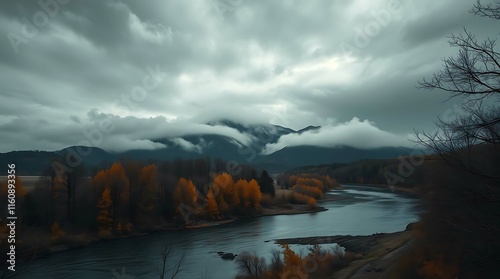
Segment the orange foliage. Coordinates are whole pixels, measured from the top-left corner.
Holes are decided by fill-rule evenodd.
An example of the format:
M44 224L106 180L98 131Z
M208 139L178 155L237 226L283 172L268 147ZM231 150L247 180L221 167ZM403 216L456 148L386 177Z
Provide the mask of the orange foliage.
M109 188L107 188L103 191L101 199L98 205L98 207L100 210L98 215L97 218L96 218L100 225L100 230L103 231L111 231L113 220L111 215L110 217L110 209L112 202L111 196L111 192Z
M290 203L295 204L308 204L309 202L310 197L306 195L295 192L292 192L289 198Z
M99 171L93 179L93 183L95 188L98 195L101 195L105 189L110 189L110 196L112 196L114 200L114 206L117 207L120 203L120 198L128 195L129 180L121 163L114 163L109 170L105 170Z
M66 235L66 233L60 228L58 223L56 221L51 227L51 231L52 237L51 235L52 240L54 240L58 238Z
M323 196L323 194L319 188L313 187L300 184L296 184L292 189L296 192L312 197L316 199L321 199Z
M210 188L207 195L207 210L212 219L217 219L219 213L218 210L218 206L213 193L213 188Z
M22 180L19 176L15 176L14 183L15 188L12 188L15 190L15 194L17 198L25 196L26 192L23 185ZM0 183L0 193L3 195L8 195L9 190L10 190L8 186L9 185L8 181L10 180L3 181L5 182Z
M182 204L193 207L197 200L197 192L196 188L191 180L188 180L184 178L180 178L177 184L177 188L174 194L174 199L176 206L177 207Z
M262 194L260 190L260 187L258 183L255 179L254 179L249 182L248 183L248 194L249 204L255 208L259 207L262 198Z
M215 177L213 182L214 196L218 204L220 213L225 213L231 208L233 208L237 206L239 202L239 198L235 189L233 179L231 175L227 173L222 173Z
M283 251L282 252L284 255L285 268L288 269L295 267L301 266L302 265L302 261L300 257L290 248L288 244L282 244Z
M119 188L119 189L127 187L128 188L129 181L124 169L121 163L114 163L108 171L109 182L111 187Z
M220 189L215 189L219 191L227 189L232 187L233 185L233 179L231 175L227 173L221 173L215 177L213 182L215 186L219 188Z
M248 181L244 180L245 179L240 179L234 184L235 191L239 199L239 203L240 207L249 207L250 205L249 197L250 197L250 190L248 185Z
M325 189L324 184L319 180L315 178L297 178L295 184L303 185L318 188L322 193Z
M317 207L316 201L315 199L311 197L310 199L309 197L308 206L312 209L316 209Z
M458 267L455 265L450 265L441 260L432 260L430 261L425 261L423 266L420 270L420 273L428 279L451 279L456 278L458 271Z
M108 175L106 170L100 170L93 178L93 184L95 188L97 193L102 193L109 183Z
M317 187L319 189L323 192L327 191L329 189L337 188L340 186L336 180L331 178L329 175L323 176L318 174L310 173L301 173L303 174L292 175L288 177L288 185L293 186L297 184L300 184L313 187Z
M153 188L158 185L157 184L157 172L158 174L157 166L153 164L146 166L141 169L139 175L139 183L142 187L149 188ZM151 190L155 190L153 189L148 189Z

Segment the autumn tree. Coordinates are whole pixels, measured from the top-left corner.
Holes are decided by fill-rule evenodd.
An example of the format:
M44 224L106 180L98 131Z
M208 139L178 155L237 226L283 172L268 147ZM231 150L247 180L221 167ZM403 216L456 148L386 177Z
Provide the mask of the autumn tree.
M121 207L122 205L122 200L124 195L128 194L129 188L129 181L125 173L125 171L121 163L114 163L111 167L108 172L109 185L108 185L111 192L111 196L113 201L112 210L112 214L116 221L117 220L122 219L124 213Z
M233 179L231 175L227 173L222 173L214 177L213 184L212 188L214 189L214 195L218 205L220 213L227 213L231 208L234 209L239 203L239 198L234 185Z
M213 188L210 188L207 194L207 211L209 216L213 219L218 219L219 212L218 209L218 205L216 200L214 196L214 192Z
M248 181L243 179L239 179L234 185L235 191L236 192L239 199L239 207L242 209L247 207L250 205L249 200L249 192Z
M111 192L110 188L106 188L102 193L102 196L100 200L98 205L99 213L96 219L99 223L99 233L103 236L110 236L113 226L113 221L111 213L111 207L112 203Z
M255 179L251 179L253 180L249 181L247 186L248 188L248 204L254 208L258 208L260 206L261 198L262 200L262 195L259 184L258 183Z
M178 181L176 191L174 195L174 203L176 206L177 212L182 215L183 218L186 224L189 222L192 215L195 214L195 215L200 213L196 206L197 204L197 190L192 181L181 177Z
M127 213L126 208L122 202L128 198L129 186L129 180L121 163L114 163L109 169L100 171L94 176L92 181L94 186L95 195L101 200L103 192L107 189L110 191L111 199L113 202L111 206L109 214L114 221L120 221L126 217Z
M146 214L150 216L154 214L156 209L158 192L158 171L156 165L152 164L142 168L139 174L138 185L139 185L138 202L138 206L140 214L143 218Z
M288 244L282 244L281 246L283 249L282 253L283 253L284 260L285 264L285 269L288 270L292 270L296 269L301 268L302 264L302 259L292 250Z

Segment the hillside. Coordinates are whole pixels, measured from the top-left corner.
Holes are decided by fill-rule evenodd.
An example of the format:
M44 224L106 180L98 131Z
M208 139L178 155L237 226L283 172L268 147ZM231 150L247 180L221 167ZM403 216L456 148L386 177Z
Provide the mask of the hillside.
M108 165L121 159L130 159L146 161L160 161L173 160L177 158L185 159L208 158L229 161L235 161L241 164L250 164L259 169L266 169L273 173L278 173L302 166L311 165L341 163L349 163L365 159L384 159L407 155L413 150L402 147L387 147L372 149L363 149L346 146L329 147L307 146L299 146L287 147L270 154L261 154L267 144L276 143L281 136L293 133L299 134L304 132L321 128L316 126L310 126L298 131L275 125L246 125L226 120L208 123L208 125L220 125L231 128L252 139L251 144L245 144L227 136L208 134L189 135L182 137L169 137L152 139L152 141L163 144L165 148L150 150L132 150L116 153L109 152L96 147L88 148L75 146L56 151L14 151L6 153L0 153L0 164L16 163L19 174L28 175L41 175L53 159L65 161L69 160L73 162L80 160L90 169Z

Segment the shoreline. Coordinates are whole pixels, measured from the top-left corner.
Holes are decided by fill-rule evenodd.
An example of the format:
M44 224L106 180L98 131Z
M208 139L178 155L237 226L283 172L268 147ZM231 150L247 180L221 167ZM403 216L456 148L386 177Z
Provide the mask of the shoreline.
M386 190L400 194L405 194L418 197L419 196L418 189L415 187L409 187L393 186L386 184L369 184L349 183L342 183L342 185L351 186L365 186L377 188Z
M400 256L410 249L414 238L412 228L417 223L409 223L404 231L388 233L378 233L370 235L359 235L355 236L349 235L320 236L312 237L304 237L280 239L274 239L275 243L280 244L290 244L307 245L335 243L345 248L346 251L357 254L360 258L352 262L345 267L334 273L331 278L347 279L368 278L366 279L385 278L394 278L392 272L394 272L395 267Z
M270 216L306 214L326 211L329 209L319 206L315 209L311 209L306 205L291 205L292 208L275 207L271 208L265 208L260 214L252 216L241 216L223 220L211 221L205 221L190 225L185 225L166 227L168 226L141 232L137 232L125 235L119 235L107 238L98 237L98 233L90 234L77 234L64 236L68 238L76 238L83 235L84 239L74 243L66 244L54 244L46 248L40 247L20 247L26 255L22 258L15 259L20 263L24 263L51 256L58 253L75 249L84 248L96 243L111 241L128 238L144 236L155 233L172 231L193 230L201 229L224 225L250 218L258 218Z

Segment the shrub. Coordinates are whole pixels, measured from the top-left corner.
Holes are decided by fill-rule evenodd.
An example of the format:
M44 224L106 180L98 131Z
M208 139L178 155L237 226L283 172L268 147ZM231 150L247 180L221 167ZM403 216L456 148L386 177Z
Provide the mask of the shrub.
M308 206L312 209L316 209L317 207L316 201L315 199L311 197L310 199L309 197Z
M291 189L296 192L312 197L316 199L321 199L323 195L323 194L320 189L315 187L303 185L301 184L297 184Z

